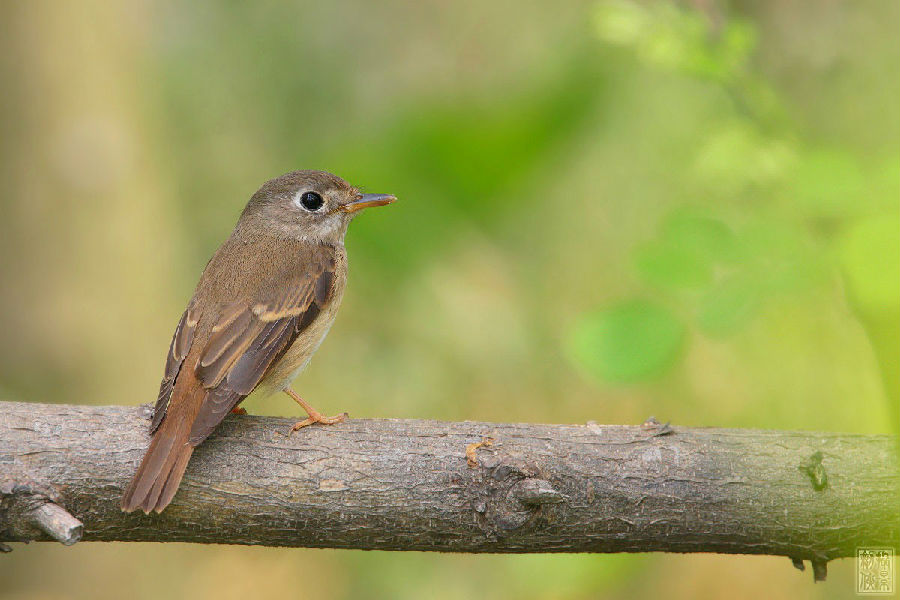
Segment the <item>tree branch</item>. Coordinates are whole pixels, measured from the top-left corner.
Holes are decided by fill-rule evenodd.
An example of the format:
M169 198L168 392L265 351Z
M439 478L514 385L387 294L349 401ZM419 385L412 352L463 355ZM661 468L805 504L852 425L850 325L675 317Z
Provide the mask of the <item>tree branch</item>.
M810 560L820 577L828 560L854 555L859 546L900 546L900 471L893 437L829 433L673 428L650 421L641 426L549 425L394 420L352 420L331 427L313 426L288 436L291 420L233 415L196 451L175 502L160 515L123 514L117 504L148 443L146 408L51 405L0 402L0 541L53 540L74 543L81 532L71 514L84 523L83 538L89 541L158 541L452 552L709 552L783 555L795 561Z

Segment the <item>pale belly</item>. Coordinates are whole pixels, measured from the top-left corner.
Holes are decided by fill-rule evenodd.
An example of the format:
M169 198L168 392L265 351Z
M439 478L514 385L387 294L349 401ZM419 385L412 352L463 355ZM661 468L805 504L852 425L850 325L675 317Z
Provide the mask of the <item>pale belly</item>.
M314 354L321 344L334 322L343 294L343 282L341 282L340 289L336 289L334 299L330 302L327 310L322 312L297 338L281 359L262 380L254 391L252 396L267 396L286 389L307 365Z
M333 315L327 324L323 321L321 327L314 327L315 323L300 335L281 360L259 384L259 390L262 394L267 395L283 390L290 386L293 381L306 367L313 355L324 339L334 320Z

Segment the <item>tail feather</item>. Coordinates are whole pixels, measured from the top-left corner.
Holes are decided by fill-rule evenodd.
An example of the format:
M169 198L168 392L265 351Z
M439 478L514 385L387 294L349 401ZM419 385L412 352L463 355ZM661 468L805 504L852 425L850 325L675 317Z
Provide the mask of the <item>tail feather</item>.
M170 503L178 488L194 448L189 442L189 429L182 427L175 418L167 424L168 417L160 429L155 433L148 449L132 481L124 493L121 503L122 510L128 512L140 509L147 513L153 511L160 512Z
M194 447L187 442L182 448L173 464L156 504L156 510L160 511L170 503L178 490L185 471L193 451Z
M174 435L170 432L160 430L153 437L149 447L142 460L134 477L125 492L121 504L122 509L129 512L138 508L147 497L160 473L175 441Z

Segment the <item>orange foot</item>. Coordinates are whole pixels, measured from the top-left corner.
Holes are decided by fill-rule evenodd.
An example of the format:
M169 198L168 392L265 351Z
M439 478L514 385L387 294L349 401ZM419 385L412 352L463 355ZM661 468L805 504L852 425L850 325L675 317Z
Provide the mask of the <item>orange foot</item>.
M242 407L239 406L234 408L230 411L232 414L241 415L246 415L247 413L246 409Z
M317 423L328 425L340 423L346 420L349 416L346 412L339 415L328 417L321 414L313 408L291 389L288 388L283 391L290 396L295 401L308 413L308 418L294 424L291 429L291 433L312 424Z

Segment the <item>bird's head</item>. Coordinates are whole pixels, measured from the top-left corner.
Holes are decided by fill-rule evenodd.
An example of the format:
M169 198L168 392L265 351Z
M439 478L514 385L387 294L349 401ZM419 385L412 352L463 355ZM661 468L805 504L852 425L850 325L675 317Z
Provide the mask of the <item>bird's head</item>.
M285 237L317 243L342 244L349 222L364 208L389 204L397 199L391 194L365 194L339 177L325 171L302 170L288 173L265 183L251 198L241 217L241 221Z

